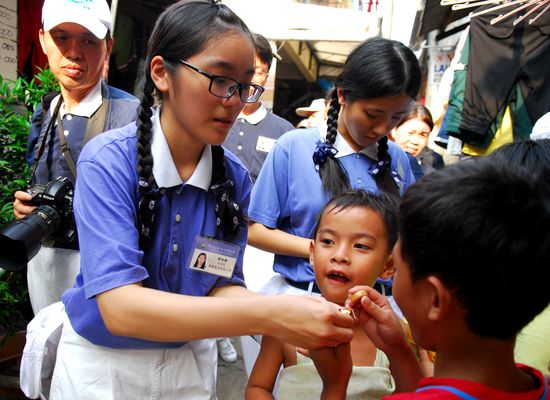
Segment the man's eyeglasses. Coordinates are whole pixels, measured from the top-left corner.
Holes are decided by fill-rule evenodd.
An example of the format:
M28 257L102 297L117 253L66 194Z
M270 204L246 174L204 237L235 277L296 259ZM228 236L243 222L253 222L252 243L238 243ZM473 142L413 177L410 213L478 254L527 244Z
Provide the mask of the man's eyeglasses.
M210 80L209 92L214 95L221 98L229 98L238 91L239 92L239 96L242 102L253 103L257 101L265 89L259 85L246 83L241 83L231 78L217 75L213 75L182 60L178 60L184 65L206 77Z

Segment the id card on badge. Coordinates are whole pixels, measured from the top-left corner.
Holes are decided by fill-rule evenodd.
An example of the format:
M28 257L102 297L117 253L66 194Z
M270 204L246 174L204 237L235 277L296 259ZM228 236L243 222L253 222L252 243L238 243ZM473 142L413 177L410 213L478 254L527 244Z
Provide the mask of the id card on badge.
M232 276L240 250L239 246L235 244L199 235L195 239L194 249L189 264L189 268L203 272L228 278Z
M276 139L271 138L263 136L259 136L257 141L256 150L264 152L269 153L273 147L276 141Z

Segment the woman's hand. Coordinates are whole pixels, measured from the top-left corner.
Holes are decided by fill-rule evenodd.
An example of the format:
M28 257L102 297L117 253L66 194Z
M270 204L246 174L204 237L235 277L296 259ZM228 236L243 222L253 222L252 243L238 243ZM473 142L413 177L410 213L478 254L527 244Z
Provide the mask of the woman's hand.
M354 322L353 318L339 311L341 307L320 297L314 296L282 295L263 298L271 302L269 309L271 310L271 325L265 333L298 347L309 349L338 346L343 343L348 343L352 340Z
M29 204L32 199L32 195L30 193L23 191L16 191L14 195L14 215L16 219L21 219L32 213L32 212L36 207Z

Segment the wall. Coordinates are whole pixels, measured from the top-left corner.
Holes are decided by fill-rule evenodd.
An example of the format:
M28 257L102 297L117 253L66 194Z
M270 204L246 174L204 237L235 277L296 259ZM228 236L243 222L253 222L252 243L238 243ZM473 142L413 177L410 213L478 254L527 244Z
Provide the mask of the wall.
M0 5L0 75L7 79L15 80L17 77L17 0L1 0Z

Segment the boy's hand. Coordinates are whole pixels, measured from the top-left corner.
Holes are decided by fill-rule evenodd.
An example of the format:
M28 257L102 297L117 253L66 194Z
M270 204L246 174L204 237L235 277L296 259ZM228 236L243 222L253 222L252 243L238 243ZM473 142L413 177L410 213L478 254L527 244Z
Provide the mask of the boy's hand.
M30 193L23 191L16 191L14 195L14 215L16 219L20 219L27 216L31 214L36 207L37 206L31 206L28 202L32 200L32 196Z
M352 362L349 342L336 347L328 348L327 347L309 351L309 356L313 361L318 372L323 382L323 390L321 396L321 400L336 400L345 399L348 384L352 371Z
M361 289L366 291L367 295L362 297L360 303L355 308L359 323L363 328L376 347L385 353L390 361L390 368L396 383L396 392L408 392L416 390L418 380L423 377L422 371L414 353L405 336L401 322L394 312L386 298L374 289L369 287L357 287L350 290L351 294Z
M434 373L434 364L431 359L428 351L422 348L418 347L417 346L417 350L419 358L419 362L422 373L425 377L433 377Z
M402 345L406 340L400 320L394 312L391 306L385 297L374 289L367 286L359 286L350 290L351 295L361 290L367 292L354 307L359 323L363 328L375 346L386 353L392 350L396 344Z

